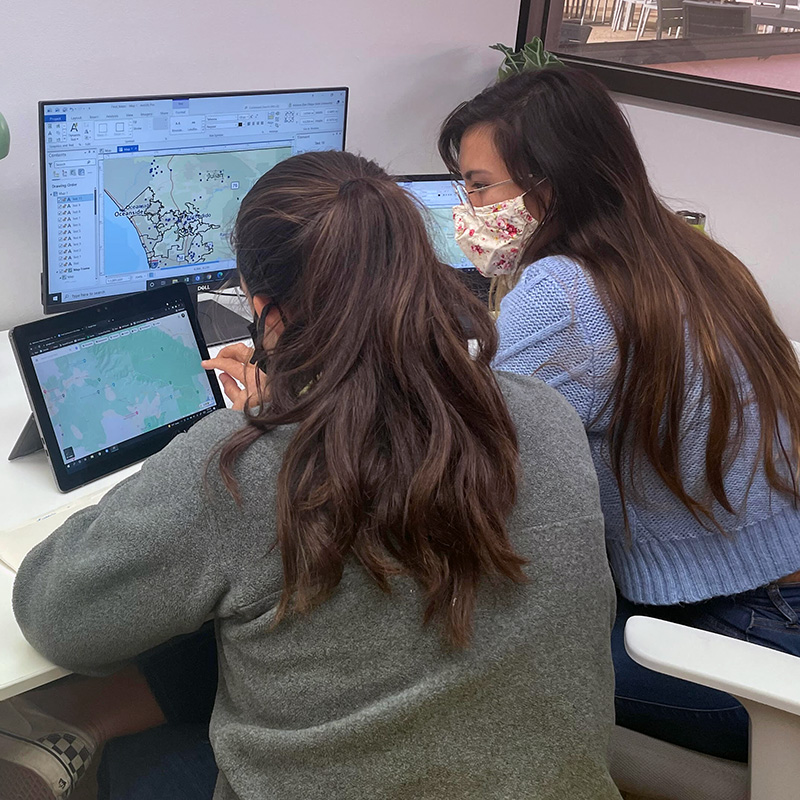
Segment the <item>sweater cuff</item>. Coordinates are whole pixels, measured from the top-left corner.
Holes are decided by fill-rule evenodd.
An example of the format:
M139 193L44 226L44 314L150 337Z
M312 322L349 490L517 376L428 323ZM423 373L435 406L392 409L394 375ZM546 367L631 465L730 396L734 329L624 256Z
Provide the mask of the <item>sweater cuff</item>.
M715 531L704 532L701 536L667 541L657 540L629 543L624 540L607 540L608 555L615 580L623 596L631 602L650 605L669 605L699 602L715 597L732 595L758 588L800 569L800 513L790 506L776 514L725 536Z

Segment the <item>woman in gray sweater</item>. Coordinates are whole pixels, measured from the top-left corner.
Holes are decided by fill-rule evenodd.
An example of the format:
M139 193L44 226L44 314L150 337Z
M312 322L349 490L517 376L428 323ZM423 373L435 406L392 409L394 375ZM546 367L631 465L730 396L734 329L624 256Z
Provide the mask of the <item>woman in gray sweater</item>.
M536 379L491 373L497 338L490 318L432 251L420 211L406 193L375 164L344 152L302 154L279 164L257 182L242 204L234 230L238 267L254 311L254 350L235 345L207 366L224 368L223 384L235 407L211 415L150 460L94 507L81 511L27 557L17 576L14 600L19 623L31 643L54 662L85 674L103 674L213 617L219 654L219 682L209 734L218 771L214 796L219 800L411 798L618 798L604 761L613 718L613 681L609 645L615 598L606 560L596 478L581 421L563 397ZM114 776L131 763L106 766L108 797L177 800L195 765L168 785L154 751L142 776ZM463 326L465 316L480 345L477 357L470 358Z

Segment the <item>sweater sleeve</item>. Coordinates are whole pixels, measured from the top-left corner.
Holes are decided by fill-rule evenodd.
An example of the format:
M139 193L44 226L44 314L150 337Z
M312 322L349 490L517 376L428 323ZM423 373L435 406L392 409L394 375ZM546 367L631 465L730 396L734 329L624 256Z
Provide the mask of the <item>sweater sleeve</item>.
M515 287L502 301L498 320L499 348L493 365L495 369L523 375L534 375L560 392L577 411L585 427L589 426L599 408L595 358L597 336L613 336L613 330L601 303L584 271L572 260L561 257L548 257L528 267Z
M205 467L211 448L208 435L196 430L201 423L145 462L140 472L115 487L97 505L80 511L25 557L16 578L13 598L15 615L27 640L47 658L78 673L99 674L113 670L118 664L181 633L195 631L213 613L228 589L218 527L203 498Z

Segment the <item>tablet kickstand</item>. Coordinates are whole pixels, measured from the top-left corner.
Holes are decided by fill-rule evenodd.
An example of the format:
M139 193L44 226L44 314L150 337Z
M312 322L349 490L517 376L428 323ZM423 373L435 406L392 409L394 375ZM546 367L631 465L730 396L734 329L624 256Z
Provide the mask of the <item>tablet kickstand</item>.
M33 415L31 414L8 457L10 461L33 453L43 449L43 444L36 424Z

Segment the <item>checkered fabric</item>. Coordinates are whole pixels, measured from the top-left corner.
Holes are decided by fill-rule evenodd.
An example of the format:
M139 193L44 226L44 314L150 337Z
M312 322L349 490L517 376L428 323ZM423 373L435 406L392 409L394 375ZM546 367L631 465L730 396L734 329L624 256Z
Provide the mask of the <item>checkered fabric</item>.
M54 754L68 769L73 777L72 786L81 778L87 769L92 757L92 751L80 737L70 733L51 733L39 739L39 742L49 748ZM67 798L72 790L69 786L61 798Z

